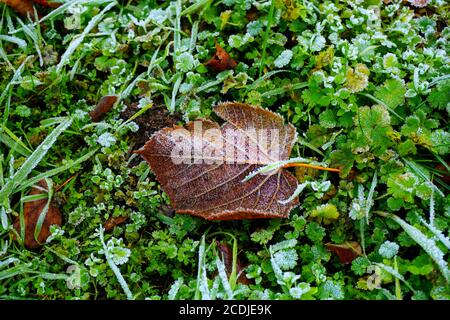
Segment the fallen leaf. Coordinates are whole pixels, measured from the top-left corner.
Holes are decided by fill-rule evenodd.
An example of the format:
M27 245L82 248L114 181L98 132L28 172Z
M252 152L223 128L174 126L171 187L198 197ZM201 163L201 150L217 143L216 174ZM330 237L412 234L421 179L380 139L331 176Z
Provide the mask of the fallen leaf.
M185 127L177 126L165 128L155 133L140 150L135 151L147 161L164 191L168 194L172 205L177 213L189 214L211 220L222 220L268 218L283 218L288 217L290 210L298 204L298 198L283 204L279 202L288 199L297 188L297 179L289 172L282 168L269 174L259 174L247 181L242 181L248 174L265 165L289 158L297 134L295 128L290 124L285 125L282 117L270 111L246 104L229 102L216 105L214 112L226 122L221 126L214 122L203 119L188 123ZM262 143L259 135L265 132L272 132L268 140L275 144ZM185 154L178 155L179 150L186 150ZM278 150L278 157L272 157ZM228 138L231 131L233 139Z
M343 244L336 244L328 243L326 244L326 248L337 255L339 259L342 264L348 264L352 262L353 260L362 255L362 252L361 247L359 243L355 241L349 241L351 242L346 242Z
M219 251L219 255L224 263L226 272L229 278L232 271L233 263L233 255L232 250L227 243L221 243L217 241L217 247ZM252 282L247 277L244 271L245 267L242 264L238 257L236 260L236 272L238 276L237 282L243 284L248 285Z
M56 7L60 5L59 3L55 3L49 2L46 0L0 0L0 2L4 3L12 8L17 12L22 15L30 15L31 18L35 17L34 16L34 12L33 3L36 3L42 6L46 6L55 8Z
M50 204L44 220L42 224L41 230L36 240L34 236L35 229L40 215L46 205L48 199L44 198L39 200L25 202L23 212L24 210L24 219L25 233L24 246L29 249L34 249L42 245L50 235L50 225L56 225L61 226L62 222L62 217L58 208L51 203ZM45 180L41 180L32 189L29 195L36 195L44 193L48 190L48 186ZM20 236L21 232L20 217L17 217L13 225L13 226Z
M120 216L116 217L112 217L106 220L103 226L105 229L105 231L109 231L113 229L116 226L124 223L128 218L128 216Z
M435 169L439 171L439 172L436 176L446 183L450 185L450 173L447 169L443 164L439 163L439 164L435 166ZM450 161L446 161L447 165L450 165Z
M216 71L223 71L229 69L233 69L237 66L237 62L231 58L229 54L217 43L215 45L216 51L210 60L205 63L206 66L209 66Z
M427 6L430 2L430 0L404 0L405 3L409 3L412 6L418 8L423 8Z
M90 118L91 116L92 121L97 122L101 120L104 116L105 114L111 110L118 98L118 96L114 95L108 95L102 97L96 106L93 110L89 112Z
M61 3L57 3L52 1L49 2L48 0L34 0L34 2L43 6L45 6L55 8L61 5Z
M30 14L30 16L33 16L34 9L33 8L33 1L29 0L0 0L0 2L2 2L9 6L14 10L19 13L19 14L24 15Z

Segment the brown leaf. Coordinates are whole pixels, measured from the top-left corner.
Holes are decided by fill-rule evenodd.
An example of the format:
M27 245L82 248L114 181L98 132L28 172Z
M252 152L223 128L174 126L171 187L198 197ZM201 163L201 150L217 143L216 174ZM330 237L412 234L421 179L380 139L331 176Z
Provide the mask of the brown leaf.
M228 244L226 243L221 243L217 241L217 247L219 251L219 255L222 260L224 263L226 272L228 276L229 277L232 271L233 263L233 255L232 250ZM242 264L238 257L237 259L236 264L236 272L238 276L237 281L238 283L242 283L243 284L248 285L252 282L248 279L244 271L245 267Z
M34 15L33 3L36 3L43 6L54 7L56 7L60 5L59 3L50 3L46 0L0 0L0 2L2 2L14 9L17 12L22 15L30 15L31 19L32 17L33 19Z
M290 210L298 204L298 198L284 205L278 201L287 200L297 188L297 179L284 168L266 175L260 174L245 182L241 182L248 174L264 165L280 160L288 160L297 132L291 124L285 125L282 117L265 109L245 104L228 102L217 105L214 109L215 113L227 122L220 126L214 122L202 119L198 121L188 123L185 128L178 126L163 129L155 133L138 152L149 164L163 190L167 193L176 212L198 216L210 220L222 220L288 217ZM268 146L260 141L259 136L265 129L273 133L267 140L275 143ZM278 158L273 158L274 152L278 150ZM177 153L180 149L185 151L186 155ZM278 140L274 134L278 132ZM234 137L230 138L230 132Z
M62 4L58 3L50 1L50 2L47 0L34 0L34 2L43 6L45 6L55 8L61 5Z
M437 176L438 177L447 184L450 184L450 173L447 169L443 164L439 163L439 164L435 166L435 169L439 171L439 174L435 176ZM450 165L450 161L446 161L447 165Z
M423 8L427 6L430 2L430 0L404 0L405 3L409 4L414 7L419 8Z
M108 95L102 97L96 106L93 110L89 112L90 118L91 116L92 121L97 122L101 120L107 112L111 110L118 98L118 96L114 95Z
M19 13L19 14L24 15L30 14L30 16L34 16L33 1L29 0L0 0L0 2L2 2L9 6L14 10Z
M112 217L107 220L103 225L103 226L105 229L105 231L109 231L113 229L116 226L124 223L128 218L128 216L119 216L117 217Z
M229 54L217 43L215 45L216 49L215 53L211 59L205 63L206 66L210 66L213 70L218 71L223 71L229 69L233 69L237 66L237 62L231 58Z
M58 208L51 203L50 204L37 239L38 241L35 240L34 235L35 230L39 217L45 206L48 200L46 198L34 201L26 202L24 205L24 217L25 235L24 244L26 248L33 249L42 245L50 235L50 225L56 225L61 226L62 222L62 217ZM30 195L36 195L44 193L48 190L48 186L44 179L37 183L37 186L33 186ZM20 217L17 217L13 225L13 226L20 236L21 232Z
M339 259L342 264L348 264L352 262L352 261L362 254L361 247L359 243L355 241L349 241L351 242L346 242L343 244L334 244L330 243L326 244L326 248L337 255Z

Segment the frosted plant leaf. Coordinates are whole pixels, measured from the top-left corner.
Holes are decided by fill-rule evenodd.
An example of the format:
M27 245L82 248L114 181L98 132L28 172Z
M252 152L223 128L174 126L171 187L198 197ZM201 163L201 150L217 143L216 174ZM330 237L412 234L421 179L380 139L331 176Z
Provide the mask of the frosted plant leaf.
M368 80L370 72L369 71L367 67L363 64L357 64L354 69L350 67L347 71L346 76L346 81L345 85L348 90L353 93L363 91L368 85Z
M263 29L263 24L261 21L257 20L253 21L252 21L247 24L247 31L251 36L255 36L259 34Z
M8 216L6 215L6 211L4 207L2 205L0 208L0 219L2 228L5 230L8 228L9 224Z
M297 252L293 249L288 249L290 250L282 250L275 253L273 257L280 269L285 270L289 270L295 267L297 263L298 257L298 256Z
M399 249L399 245L397 243L389 241L385 241L380 247L378 251L381 256L387 259L390 259L397 255Z
M114 263L117 265L125 264L128 260L129 257L131 253L131 250L127 248L123 247L122 240L122 239L111 238L107 243L106 245L108 252L110 255Z
M80 109L77 109L73 114L73 118L76 120L82 121L88 119L88 112L85 111Z
M183 52L175 58L176 64L176 69L186 73L196 67L197 62L195 58L193 57L191 53L187 52Z
M109 147L115 144L116 142L116 138L111 133L107 132L105 133L104 133L98 137L97 141L101 146L105 147Z
M373 198L373 197L377 183L377 172L374 173L374 174L367 198L365 201L365 215L367 224L369 224L369 214L370 210L374 203Z
M320 51L324 48L326 43L326 39L321 35L319 34L317 34L313 36L310 41L310 45L311 51Z
M182 84L181 85L179 91L180 93L185 94L189 93L193 88L193 84L191 83L184 83Z
M293 54L294 53L290 50L288 49L286 50L285 50L278 56L274 62L275 67L279 68L283 68L284 66L288 65L292 58Z
M411 286L399 272L395 269L387 265L380 263L376 263L376 266L380 267L382 269L396 278L400 280L407 285L410 290L415 293L415 291Z
M316 181L311 182L311 188L316 192L317 192L319 197L322 197L324 193L328 191L331 185L331 183L328 179L327 181L320 182Z
M224 262L218 257L216 259L216 264L219 276L221 280L223 287L224 288L227 295L227 300L232 300L234 297L233 291L232 291L225 268Z
M0 261L0 269L8 265L13 263L20 262L20 260L16 258L11 257L4 260L5 261Z
M278 283L280 285L285 285L283 274L283 273L274 257L274 256L271 252L271 265ZM269 251L271 251L270 249Z
M358 197L353 200L350 207L349 216L354 220L358 220L364 217L366 213L365 209L366 205L366 200L364 194L364 189L362 185L358 185Z
M284 272L283 275L283 282L286 286L290 286L296 282L296 281L300 279L300 275L296 275L295 273L291 272Z
M420 220L435 236L435 238L442 242L450 251L450 239L446 236L431 223L427 223L423 218L420 218Z
M137 107L140 109L141 109L147 106L152 103L152 100L150 98L144 97L140 99L139 100Z
M282 241L274 245L271 245L270 247L270 251L273 253L281 250L294 248L297 244L298 243L297 239L291 239L283 241Z
M180 288L183 284L183 280L182 278L178 278L172 285L168 293L168 299L171 300L175 300L177 294Z
M127 297L128 300L133 300L134 298L132 293L130 290L128 285L122 275L114 260L119 260L119 262L125 261L124 260L125 255L127 261L131 251L125 248L120 248L128 250L128 255L125 251L121 251L119 255L119 259L115 258L111 256L111 249L121 245L122 240L118 240L114 238L112 238L108 241L108 245L105 244L104 237L104 229L101 224L95 231L94 236L98 236L101 242L103 249L99 250L99 254L104 254L108 264L111 269L115 275L117 280L118 281ZM118 253L114 253L115 256Z
M63 235L64 235L65 231L58 226L57 225L53 225L49 227L51 228L50 229L51 235L46 239L46 243L50 243L53 239L60 237Z
M384 55L383 60L383 67L387 70L392 70L396 69L398 63L396 55L395 55L391 53L388 53Z
M205 300L209 300L211 299L210 295L210 291L208 285L208 281L206 273L206 266L204 265L202 265L201 269L202 269L200 281L199 291L201 292L202 299Z
M320 298L324 300L334 300L343 299L344 297L344 293L340 284L335 282L331 280L327 280L322 286L320 290Z
M134 133L135 133L139 130L139 126L136 122L132 121L130 122L126 125L129 130Z
M391 215L390 217L399 224L410 237L420 245L423 249L435 262L438 266L441 272L447 281L448 283L450 280L450 272L446 261L444 258L444 254L439 248L433 240L425 236L421 231L409 224L399 217L395 215Z
M291 288L290 287L289 293L293 298L297 299L301 299L302 296L310 291L311 288L309 284L307 283L301 283L295 287Z
M159 24L163 24L166 20L168 17L166 10L160 9L154 9L149 12L148 19L153 22Z
M231 35L228 40L229 45L233 48L237 48L241 47L249 42L252 42L254 39L255 38L248 33L247 32L244 36L240 35Z

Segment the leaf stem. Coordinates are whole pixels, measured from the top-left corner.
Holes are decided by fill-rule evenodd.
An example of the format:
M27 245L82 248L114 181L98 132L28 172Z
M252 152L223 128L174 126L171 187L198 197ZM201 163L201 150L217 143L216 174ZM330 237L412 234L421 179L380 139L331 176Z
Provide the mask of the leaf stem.
M298 167L303 167L320 170L335 172L340 172L340 170L335 168L330 168L313 165L304 163L289 163L285 165L281 168Z

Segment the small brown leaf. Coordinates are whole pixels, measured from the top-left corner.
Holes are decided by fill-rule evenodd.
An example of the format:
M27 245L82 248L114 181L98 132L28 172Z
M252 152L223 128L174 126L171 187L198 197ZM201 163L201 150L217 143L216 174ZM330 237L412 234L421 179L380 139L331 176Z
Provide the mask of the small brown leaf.
M184 127L176 126L158 131L149 139L143 148L137 151L149 164L163 190L167 193L176 212L198 216L210 220L222 220L268 218L286 218L291 209L298 204L298 198L286 204L280 202L292 196L297 186L297 179L284 168L266 175L260 174L243 183L244 178L253 171L265 165L279 161L288 159L297 134L295 128L290 124L285 125L282 117L262 108L240 103L222 103L214 108L215 113L227 121L221 126L214 122L204 119L189 123ZM271 132L267 138L274 144L266 145L257 133ZM186 154L177 154L181 149ZM272 157L273 153L278 154L276 158ZM232 139L228 136L232 133Z
M111 110L118 98L118 96L114 95L108 95L102 97L96 106L93 110L89 112L90 118L91 116L92 121L97 122L101 120L104 116L105 114Z
M19 14L24 15L30 14L30 16L33 16L34 11L33 6L33 1L29 0L0 0L0 2L2 2L9 6L14 10L19 13Z
M34 12L33 3L36 3L42 6L52 7L56 7L60 5L59 3L54 3L50 2L50 3L46 0L0 0L0 2L2 2L9 6L14 10L20 14L25 16L29 14L31 18L34 18Z
M116 226L124 223L128 218L128 216L119 216L117 217L112 217L107 220L103 225L103 226L105 229L105 231L109 231L113 229Z
M350 263L359 256L361 256L362 252L361 247L359 243L355 241L349 241L351 242L346 242L343 244L336 244L328 243L326 244L326 248L337 255L339 259L342 264L348 264Z
M51 203L50 204L44 220L42 226L41 230L36 241L34 234L39 217L45 206L48 200L46 199L42 199L33 201L24 203L24 217L25 235L24 244L27 249L34 249L42 245L50 235L50 225L56 225L61 226L62 222L62 217L58 208ZM31 190L30 195L36 195L44 193L48 190L48 186L45 180L41 180ZM20 217L17 217L13 225L13 226L20 236L21 232Z
M439 171L438 175L435 176L438 177L447 184L449 184L450 186L450 173L447 169L443 164L439 163L439 164L435 166L435 169ZM450 165L450 161L446 161L447 165Z
M61 5L61 3L57 3L52 1L49 2L48 0L34 0L34 2L43 6L45 6L55 8Z
M419 8L423 8L427 6L430 2L430 0L404 0L404 2L409 4L414 7Z
M219 255L222 260L224 263L226 272L228 276L229 277L232 271L233 263L233 255L232 250L228 244L226 243L221 243L217 241L217 247L219 251ZM245 268L240 261L238 257L236 263L236 272L238 276L237 281L239 283L246 284L244 285L248 285L252 282L247 277L244 270Z
M216 51L212 58L204 64L207 66L210 66L213 70L218 71L223 71L229 69L233 69L237 66L237 62L231 58L229 54L216 42L215 47L216 47Z

